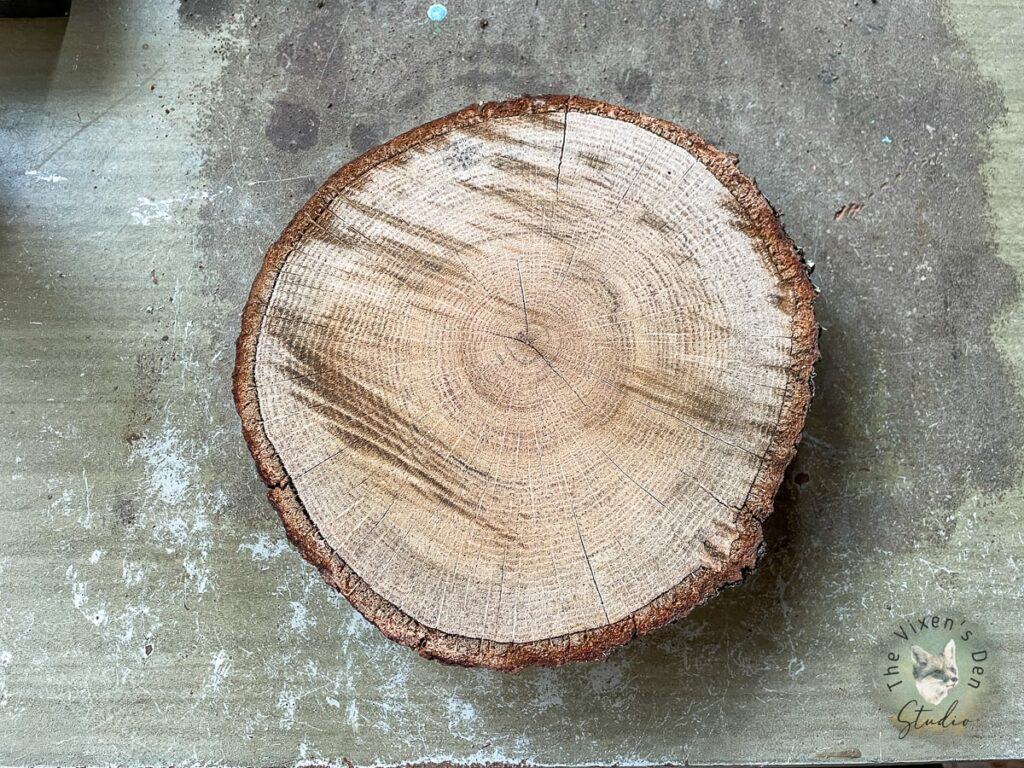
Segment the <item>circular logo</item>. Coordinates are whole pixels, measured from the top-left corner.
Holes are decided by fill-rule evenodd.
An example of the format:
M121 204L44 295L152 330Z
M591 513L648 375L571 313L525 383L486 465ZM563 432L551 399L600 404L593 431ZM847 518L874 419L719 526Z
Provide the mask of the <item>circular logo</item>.
M917 735L949 732L962 733L977 725L984 696L986 669L991 662L991 651L976 626L966 619L952 616L923 615L899 622L886 637L882 653L883 657L875 678L884 701L885 714L898 731L898 738L903 739Z

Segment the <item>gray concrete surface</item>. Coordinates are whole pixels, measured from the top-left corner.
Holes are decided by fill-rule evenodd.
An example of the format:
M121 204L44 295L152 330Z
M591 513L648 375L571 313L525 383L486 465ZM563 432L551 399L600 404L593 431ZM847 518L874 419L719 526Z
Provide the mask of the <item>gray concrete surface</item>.
M450 3L446 21L428 22L425 3L311 2L283 8L249 1L190 0L173 4L75 2L69 22L0 21L0 464L7 491L0 506L0 764L181 764L270 765L349 760L357 764L437 761L566 764L732 763L960 759L1024 756L1024 599L1020 562L1024 562L1022 224L1024 10L1019 2L840 2ZM572 92L627 105L684 124L734 153L783 215L787 230L817 265L823 353L806 438L767 529L769 553L747 583L604 662L513 676L441 667L387 641L326 587L287 544L252 467L230 399L230 374L239 313L264 251L317 184L342 163L390 136L467 104L527 92ZM923 614L963 616L982 629L992 652L977 721L962 731L897 736L875 675L893 625ZM849 202L864 209L835 219Z

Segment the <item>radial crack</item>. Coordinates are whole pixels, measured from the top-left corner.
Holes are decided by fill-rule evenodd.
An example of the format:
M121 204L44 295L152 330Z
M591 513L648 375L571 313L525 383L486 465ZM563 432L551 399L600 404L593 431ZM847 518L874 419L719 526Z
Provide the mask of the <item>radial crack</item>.
M522 302L526 337L529 337L529 324L528 313L520 263L517 257L516 264L520 291Z
M563 127L561 144L556 174L555 186L556 198L558 197L560 185L560 177L564 156L567 133L567 125L569 110L569 106L567 101L563 121Z
M593 584L604 614L606 622L611 623L609 615L593 569L592 563L582 535L580 524L575 509L571 509L581 547Z

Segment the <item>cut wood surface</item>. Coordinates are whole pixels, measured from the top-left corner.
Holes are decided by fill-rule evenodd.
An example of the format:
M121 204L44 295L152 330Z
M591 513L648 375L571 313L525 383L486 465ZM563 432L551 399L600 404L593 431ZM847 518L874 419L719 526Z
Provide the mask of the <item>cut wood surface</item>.
M247 439L293 543L386 635L441 661L506 669L600 657L608 650L688 612L751 568L762 545L761 526L802 429L817 350L811 287L800 259L769 205L729 157L682 128L617 107L574 97L547 97L471 107L394 139L342 168L312 197L268 254L245 309L234 389Z

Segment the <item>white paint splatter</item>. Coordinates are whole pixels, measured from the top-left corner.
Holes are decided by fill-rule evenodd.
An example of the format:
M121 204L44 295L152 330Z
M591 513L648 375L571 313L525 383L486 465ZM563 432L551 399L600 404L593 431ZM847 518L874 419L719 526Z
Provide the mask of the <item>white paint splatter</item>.
M359 714L357 705L355 699L351 699L349 703L346 712L346 717L348 724L352 727L353 731L358 732L359 728Z
M187 520L182 516L173 517L159 522L154 531L154 536L170 546L165 550L169 555L187 543L192 535L206 530L209 526L209 522L202 510L197 510L191 521Z
M623 683L624 675L619 665L614 662L609 661L595 667L589 671L588 678L592 689L597 693L608 693L617 690Z
M564 702L558 686L559 675L550 669L538 670L535 687L536 695L534 700L537 707L542 710L562 706Z
M219 691L225 681L230 675L232 671L232 664L226 649L221 648L211 658L210 662L211 672L205 681L202 689L201 696L204 697L210 693L215 693Z
M162 545L165 554L181 554L181 566L187 578L185 591L201 595L214 590L213 570L209 564L210 552L213 546L211 517L229 503L223 489L205 490L196 482L201 462L211 450L208 442L185 437L180 429L165 421L159 431L138 442L133 450L131 462L141 458L145 463L145 489L151 513L158 518L150 533L154 540ZM140 578L136 570L122 575L128 581ZM165 505L170 509L161 509L160 505Z
M283 730L290 730L295 725L295 720L296 706L299 698L297 694L283 689L279 694L276 708L280 712L279 725Z
M475 738L475 726L478 720L477 713L472 704L454 696L448 701L447 710L449 722L449 730L452 735L469 740Z
M238 551L247 550L251 553L252 560L263 563L276 558L286 551L288 545L286 540L282 538L273 539L265 533L262 533L257 536L255 541L250 543L243 543L239 545ZM262 566L260 570L266 570L268 566Z
M0 708L6 708L9 698L8 687L6 681L7 674L6 671L13 661L13 656L11 652L7 650L0 650Z
M186 556L183 561L183 566L187 575L188 575L194 584L197 593L202 594L212 589L211 578L212 574L209 568L206 564L208 553L207 549L202 549L194 556Z
M71 581L72 595L72 602L75 608L81 610L88 601L88 597L87 590L88 586L87 582L80 582L74 581L77 575L73 566L69 566L66 572L66 577Z
M83 616L96 626L102 626L108 624L109 618L106 608L102 605L94 610L86 608L89 602L88 587L88 581L79 581L77 571L74 566L69 566L64 574L71 588L72 604Z
M189 488L191 479L197 472L197 465L184 453L179 430L165 424L163 430L152 438L141 442L136 450L145 459L150 491L160 500L168 504L178 504L183 500Z
M310 627L316 626L316 618L308 615L308 611L305 605L297 601L293 601L289 603L293 611L290 623L291 628L303 633Z
M146 573L144 568L141 564L125 560L122 566L122 581L126 587L134 587L142 583L145 578Z
M93 514L91 504L91 490L86 471L83 467L82 474L84 489L85 510L84 515L80 515L77 519L78 524L87 530L92 528Z
M143 226L149 226L152 222L167 221L172 220L172 211L175 207L188 204L194 201L207 201L232 191L232 187L228 186L221 190L212 193L207 190L203 190L198 193L178 195L160 199L152 199L143 195L137 198L138 204L130 209L129 213L134 223Z
M182 202L184 198L168 198L161 200L153 200L147 197L139 197L137 206L133 207L129 212L134 222L143 226L149 226L152 221L170 220L170 205Z
M67 181L69 179L63 176L52 174L44 174L37 170L25 170L25 176L30 177L37 181L49 183L59 183Z

